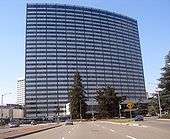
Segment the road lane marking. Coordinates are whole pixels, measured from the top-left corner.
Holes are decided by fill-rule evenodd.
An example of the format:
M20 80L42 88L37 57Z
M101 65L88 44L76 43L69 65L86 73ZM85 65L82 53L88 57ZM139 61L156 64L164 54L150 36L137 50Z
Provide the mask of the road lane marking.
M131 139L135 139L137 138L127 135L126 136L126 137Z
M110 130L111 132L115 132L115 130L111 129Z
M149 127L144 125L140 127L146 128Z

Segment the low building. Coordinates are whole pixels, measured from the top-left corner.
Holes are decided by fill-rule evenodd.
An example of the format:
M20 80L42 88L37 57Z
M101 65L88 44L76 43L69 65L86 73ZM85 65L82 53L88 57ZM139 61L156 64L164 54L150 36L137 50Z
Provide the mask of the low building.
M0 118L5 119L20 119L24 118L24 107L20 105L14 104L8 104L4 106L1 105L0 108L0 115L1 117Z

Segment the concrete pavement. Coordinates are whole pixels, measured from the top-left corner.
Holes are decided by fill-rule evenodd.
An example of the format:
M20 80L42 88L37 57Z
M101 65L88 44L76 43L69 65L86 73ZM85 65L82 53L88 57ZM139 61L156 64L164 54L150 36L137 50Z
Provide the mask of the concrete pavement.
M35 133L46 130L61 126L61 124L53 123L49 123L47 124L40 124L36 125L22 126L14 128L7 128L7 127L3 129L0 129L1 133L0 131L0 139L11 139L27 135Z
M44 131L26 136L19 138L20 139L114 139L112 138L119 139L148 139L152 138L157 139L169 139L170 135L170 134L169 130L165 130L161 128L155 127L151 125L143 126L135 126L119 125L115 125L111 123L98 121L94 121L96 122L80 122L76 123L72 126L63 126L56 128ZM145 122L141 123L145 125Z

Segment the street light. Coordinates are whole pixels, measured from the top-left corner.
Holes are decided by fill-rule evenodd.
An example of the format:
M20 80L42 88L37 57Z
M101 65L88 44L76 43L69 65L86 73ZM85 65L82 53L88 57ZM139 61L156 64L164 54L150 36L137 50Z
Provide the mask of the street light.
M1 95L1 104L3 107L3 97L7 95L12 94L11 91L10 93L6 93Z

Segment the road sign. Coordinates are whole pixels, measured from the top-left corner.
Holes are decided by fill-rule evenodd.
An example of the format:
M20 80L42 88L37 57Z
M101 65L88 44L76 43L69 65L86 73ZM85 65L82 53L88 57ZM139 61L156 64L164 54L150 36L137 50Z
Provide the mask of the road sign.
M130 111L129 110L130 114L130 120L132 118L132 114L131 111L134 106L134 103L131 101L129 101L127 105L127 107L128 107Z
M129 101L127 105L128 108L131 109L134 107L134 103L130 101Z

